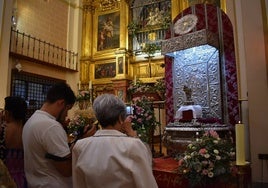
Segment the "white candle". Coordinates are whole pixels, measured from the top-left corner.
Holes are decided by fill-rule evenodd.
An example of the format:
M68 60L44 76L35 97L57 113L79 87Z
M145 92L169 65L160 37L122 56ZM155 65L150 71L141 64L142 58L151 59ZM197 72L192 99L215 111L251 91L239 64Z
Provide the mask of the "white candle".
M92 89L92 81L89 81L89 89Z
M244 124L240 123L239 123L235 125L236 139L236 165L245 165L246 161L245 163L245 131Z
M81 81L79 81L78 84L78 90L82 89L81 88Z

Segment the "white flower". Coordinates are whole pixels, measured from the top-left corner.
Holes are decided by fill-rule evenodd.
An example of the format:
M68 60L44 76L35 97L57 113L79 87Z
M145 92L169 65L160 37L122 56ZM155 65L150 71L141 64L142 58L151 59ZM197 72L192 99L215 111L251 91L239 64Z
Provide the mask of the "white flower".
M209 158L210 156L210 154L205 154L204 156L205 158Z
M219 151L216 149L215 149L213 151L215 154L219 154Z
M235 152L230 152L230 156L235 156Z
M214 173L213 172L209 172L208 175L208 177L212 178L214 175Z
M216 159L217 160L221 160L221 156L218 156L217 154Z
M189 155L185 155L184 160L192 159L191 158L191 156Z
M220 142L217 140L213 140L213 143L218 144Z

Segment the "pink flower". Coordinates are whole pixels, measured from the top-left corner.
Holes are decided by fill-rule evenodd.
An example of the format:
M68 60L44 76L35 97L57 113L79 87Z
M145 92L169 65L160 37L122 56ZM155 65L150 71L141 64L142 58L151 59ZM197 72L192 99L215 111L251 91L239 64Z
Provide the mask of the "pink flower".
M150 120L152 117L152 115L151 115L147 117L146 120Z
M203 175L207 175L208 174L208 170L207 169L203 169L202 172Z
M179 167L180 166L183 164L184 160L185 159L180 159L178 163Z
M219 138L219 136L217 132L213 130L210 130L209 133L212 137L217 138Z
M203 155L207 153L207 150L204 148L203 148L199 150L199 154Z

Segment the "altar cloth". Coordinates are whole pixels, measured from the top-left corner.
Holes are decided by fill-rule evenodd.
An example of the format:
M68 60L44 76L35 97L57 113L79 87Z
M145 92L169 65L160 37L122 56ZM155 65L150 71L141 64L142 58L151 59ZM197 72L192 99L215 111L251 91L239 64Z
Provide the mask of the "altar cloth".
M202 107L199 105L184 105L186 106L181 106L177 111L175 116L176 117L174 118L179 120L183 118L183 111L185 111L192 110L193 114L193 118L198 119L196 118L201 118L202 116Z

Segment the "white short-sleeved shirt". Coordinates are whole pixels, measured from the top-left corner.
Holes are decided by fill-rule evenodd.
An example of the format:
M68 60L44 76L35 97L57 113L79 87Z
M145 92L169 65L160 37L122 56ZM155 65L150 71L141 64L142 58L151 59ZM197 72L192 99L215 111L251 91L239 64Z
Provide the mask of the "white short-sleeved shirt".
M115 130L99 130L91 137L80 140L76 143L73 149L72 156L73 161L72 165L73 169L73 184L74 188L141 188L153 188L158 187L152 171L152 160L151 153L149 153L148 148L137 138L127 137L127 135Z
M23 133L22 137L23 139L24 153L25 171L27 180L30 187L40 187L44 188L59 187L63 187L65 188L72 187L71 177L67 178L62 176L56 169L52 163L51 159L48 159L44 156L48 153L60 157L64 157L71 153L68 145L68 141L66 133L60 123L56 121L55 117L54 117L46 112L39 110L37 110L26 123L23 129Z

